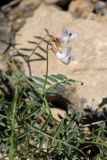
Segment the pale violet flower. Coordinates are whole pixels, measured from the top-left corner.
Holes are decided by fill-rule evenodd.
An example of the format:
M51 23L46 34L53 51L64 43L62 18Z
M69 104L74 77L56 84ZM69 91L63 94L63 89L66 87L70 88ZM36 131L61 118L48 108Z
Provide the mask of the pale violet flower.
M70 41L75 39L76 37L77 39L77 34L73 33L72 34L69 30L68 32L68 28L67 30L64 26L62 29L61 39L60 37L60 42L66 44L70 42Z
M74 58L71 54L71 48L69 47L65 48L61 51L63 52L57 51L56 54L57 58L63 63L65 64L69 64L73 59L74 61Z
M73 62L74 58L71 54L71 47L67 47L66 44L70 42L70 41L75 39L77 36L77 34L72 33L68 31L68 28L67 30L64 26L62 29L62 32L61 37L57 37L51 36L51 39L53 47L51 49L52 51L62 63L67 64L69 64L72 60Z

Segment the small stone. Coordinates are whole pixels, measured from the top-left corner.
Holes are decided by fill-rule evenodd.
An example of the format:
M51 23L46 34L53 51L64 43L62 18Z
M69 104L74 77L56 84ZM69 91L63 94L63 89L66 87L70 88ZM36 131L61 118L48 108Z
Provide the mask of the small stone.
M97 1L99 2L95 3L94 10L96 13L102 16L103 16L107 15L107 3L101 2L103 1Z
M50 109L51 111L52 117L58 122L60 122L62 118L66 118L67 114L65 110L60 109L56 108L52 108Z
M86 18L93 10L93 4L92 6L90 2L89 4L86 0L77 0L75 1L71 1L70 6L69 4L69 9L68 10L74 17L78 18L82 17L80 18Z

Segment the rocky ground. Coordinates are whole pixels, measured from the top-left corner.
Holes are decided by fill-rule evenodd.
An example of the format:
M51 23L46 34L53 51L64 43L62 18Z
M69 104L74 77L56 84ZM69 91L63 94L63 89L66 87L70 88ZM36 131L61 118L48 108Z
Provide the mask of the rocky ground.
M94 0L31 0L14 0L5 4L1 4L0 13L0 52L4 54L8 54L14 57L19 53L21 54L16 58L22 62L22 67L26 74L29 75L29 70L31 75L38 75L42 76L45 72L45 59L46 39L46 33L43 28L47 28L50 33L56 36L61 34L60 31L63 26L65 26L78 35L78 38L70 44L72 47L72 51L75 57L75 60L67 66L58 61L54 55L50 51L49 58L49 74L54 74L61 73L66 75L70 78L85 82L82 87L78 82L78 93L81 98L86 99L88 106L92 105L94 98L94 106L97 107L103 105L104 107L107 103L107 84L106 86L107 78L107 57L106 53L107 49L107 39L106 35L107 31L107 5L106 1ZM26 54L28 58L30 56L29 62L30 70L26 60L26 56L21 56ZM3 70L4 63L0 61L0 66ZM40 47L36 50L35 47L40 43ZM31 57L32 50L36 52L32 56Z

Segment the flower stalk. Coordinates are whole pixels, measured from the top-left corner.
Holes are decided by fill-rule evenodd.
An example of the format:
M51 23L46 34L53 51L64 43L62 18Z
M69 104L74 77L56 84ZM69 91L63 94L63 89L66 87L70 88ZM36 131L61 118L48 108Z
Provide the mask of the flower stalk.
M48 56L49 50L49 46L51 41L50 38L47 44L46 53L46 69L45 80L43 88L43 96L45 91L47 81L48 73L48 68L49 60Z

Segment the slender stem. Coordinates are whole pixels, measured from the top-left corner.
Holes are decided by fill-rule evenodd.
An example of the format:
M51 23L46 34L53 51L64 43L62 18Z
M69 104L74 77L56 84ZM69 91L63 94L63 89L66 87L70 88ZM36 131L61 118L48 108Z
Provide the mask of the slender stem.
M12 116L11 129L12 127L11 136L11 147L10 154L11 152L10 156L11 155L10 159L13 160L14 160L14 137L15 123L15 117L16 111L17 101L18 89L18 85L16 85L15 94L13 102L13 105Z
M47 44L46 53L46 73L45 77L46 75L45 82L43 88L43 95L46 87L46 86L48 74L48 63L49 65L48 52L51 39L50 41L50 38Z
M48 110L48 111L50 114L51 115L50 109L48 104L44 93L45 91L47 81L48 73L48 68L49 60L48 56L49 50L49 46L51 41L50 38L47 44L46 53L46 73L45 77L46 75L44 84L43 88L43 92L42 92L45 105Z

